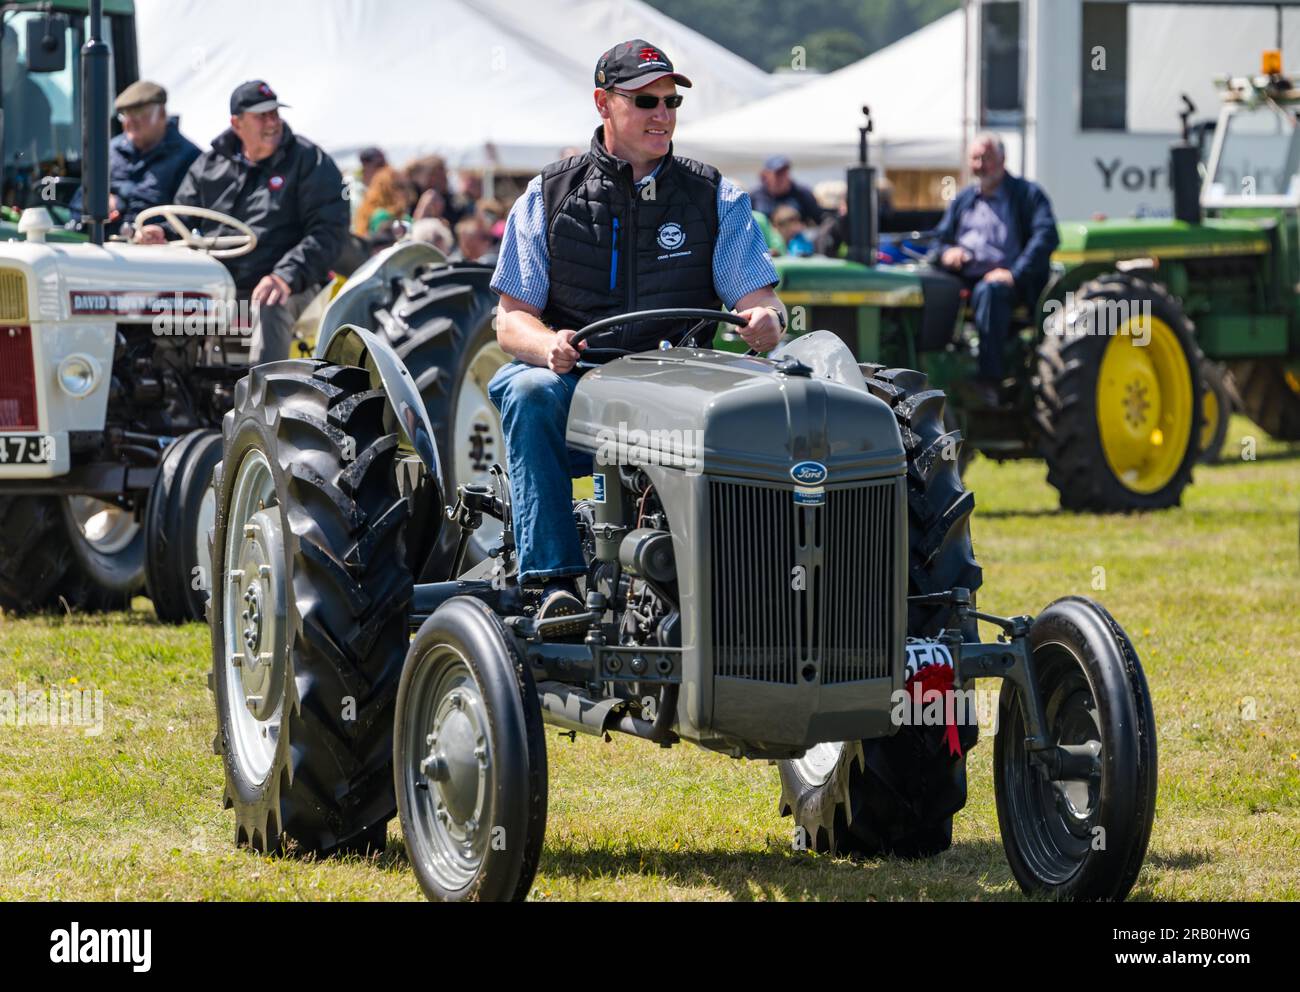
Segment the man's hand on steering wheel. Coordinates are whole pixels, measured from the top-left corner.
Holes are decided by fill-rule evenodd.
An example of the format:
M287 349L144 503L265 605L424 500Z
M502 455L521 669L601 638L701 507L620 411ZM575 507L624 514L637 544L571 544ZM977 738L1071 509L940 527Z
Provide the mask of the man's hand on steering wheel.
M557 374L562 375L572 370L580 358L580 351L587 347L587 341L580 341L576 347L570 342L577 332L572 329L555 331L553 342L547 352L547 367Z
M134 237L135 244L165 244L167 240L166 233L160 225L154 224L148 224L137 227Z
M770 352L780 342L782 331L779 318L775 310L768 306L758 306L737 312L739 316L746 318L747 322L744 326L738 327L736 332L751 348L760 353Z

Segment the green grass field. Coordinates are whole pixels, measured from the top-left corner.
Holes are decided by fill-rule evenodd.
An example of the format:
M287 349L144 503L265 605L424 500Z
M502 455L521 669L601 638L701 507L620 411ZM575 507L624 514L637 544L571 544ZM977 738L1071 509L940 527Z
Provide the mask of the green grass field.
M1134 899L1300 899L1300 572L1297 542L1300 507L1300 449L1260 441L1257 461L1239 461L1241 435L1258 433L1246 419L1234 418L1223 465L1199 468L1181 509L1129 518L1061 515L1041 464L974 462L967 479L978 495L974 539L986 571L980 605L996 613L1034 612L1059 595L1087 592L1102 601L1130 632L1153 691L1160 750L1159 798L1152 842ZM0 899L413 899L421 895L406 862L396 820L383 856L325 861L261 857L233 848L233 813L221 810L222 769L211 749L215 718L204 675L209 663L207 628L159 626L146 599L127 615L0 621L0 690L100 689L105 697L103 732L0 724ZM566 740L548 730L551 791L547 841L532 898L549 899L1019 899L1001 849L992 786L990 739L970 754L970 803L956 818L954 847L929 862L874 861L858 863L792 851L791 821L776 816L777 769L682 747L667 751L630 738Z

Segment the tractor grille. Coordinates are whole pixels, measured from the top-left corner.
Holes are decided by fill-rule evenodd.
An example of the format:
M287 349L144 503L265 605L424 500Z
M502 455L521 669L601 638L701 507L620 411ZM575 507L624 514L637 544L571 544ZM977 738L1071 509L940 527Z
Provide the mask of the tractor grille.
M26 281L22 272L11 270L0 270L0 322L26 323L27 317Z
M37 426L36 387L33 362L31 332L29 327L0 327L0 430L35 430Z
M715 675L787 684L810 678L828 684L890 677L898 639L895 617L898 568L896 539L902 489L891 479L827 492L824 506L796 505L791 488L719 481L710 482L713 646Z

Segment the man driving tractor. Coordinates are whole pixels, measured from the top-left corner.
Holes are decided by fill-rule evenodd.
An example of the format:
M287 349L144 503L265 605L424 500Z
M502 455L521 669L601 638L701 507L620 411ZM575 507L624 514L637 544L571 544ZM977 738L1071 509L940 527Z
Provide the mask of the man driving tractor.
M1050 256L1060 241L1049 198L1037 184L1008 174L1005 169L1005 150L1001 139L991 133L976 136L969 149L969 166L975 182L954 197L938 226L938 265L959 275L969 290L974 322L979 335L979 375L976 385L985 406L997 406L1003 373L1003 344L1007 339L1013 308L1018 304L1034 306L1050 275Z
M497 329L499 344L515 360L499 370L489 385L489 398L501 410L513 504L521 584L543 585L539 620L583 613L575 578L587 571L571 509L571 478L592 474L592 458L568 450L565 439L566 416L580 375L579 361L598 364L621 353L653 350L661 340L680 343L692 323L631 323L604 332L575 347L570 343L578 328L620 313L673 307L716 308L720 301L748 321L737 332L751 348L764 353L777 345L786 326L786 311L773 290L779 280L752 214L749 196L709 165L673 155L672 139L681 98L676 88L692 86L658 47L636 38L612 47L596 63L594 101L601 120L587 152L547 166L511 209L491 286L500 294Z

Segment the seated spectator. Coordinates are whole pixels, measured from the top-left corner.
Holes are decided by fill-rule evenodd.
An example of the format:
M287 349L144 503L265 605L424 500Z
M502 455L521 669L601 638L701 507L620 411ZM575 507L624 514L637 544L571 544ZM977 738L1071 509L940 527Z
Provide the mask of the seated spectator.
M483 178L481 173L469 170L461 169L457 177L457 191L452 197L452 204L462 217L475 210L475 205L483 196Z
M774 257L786 254L784 241L774 228L767 216L756 210L750 210L756 225L761 232L770 255Z
M416 191L417 201L412 216L417 220L427 217L441 217L453 226L460 219L463 213L454 202L449 188L445 161L441 156L431 155L414 160L406 166L406 176Z
M451 229L441 218L433 217L427 217L414 221L409 237L413 240L427 242L435 247L445 255L450 255L455 247L455 239Z
M394 221L409 222L412 203L414 198L409 183L403 175L391 167L384 167L375 172L368 184L366 193L356 213L353 224L354 233L362 237L371 237L382 225Z
M1034 305L1050 277L1050 256L1060 241L1050 200L1039 185L1006 172L1004 142L994 133L977 134L967 153L973 181L950 202L936 230L937 245L932 251L932 261L958 275L971 292L970 301L980 342L978 375L975 384L987 405L997 404L1004 373L1002 349L1009 335L1012 312L1016 305Z
M368 188L377 173L390 166L383 151L376 147L368 147L360 152L359 156L362 185Z
M790 205L781 205L774 211L771 218L772 224L784 242L786 251L793 256L808 256L815 253L814 244L806 232L804 222L797 208Z
M483 219L477 216L469 216L457 223L455 228L457 243L456 252L451 256L452 260L457 260L487 264L495 264L497 255L493 241L488 228Z
M815 225L823 219L823 211L808 188L795 182L791 175L791 161L786 155L775 155L768 159L760 173L760 185L750 192L753 208L772 218L777 207L788 204L796 208L806 225Z

